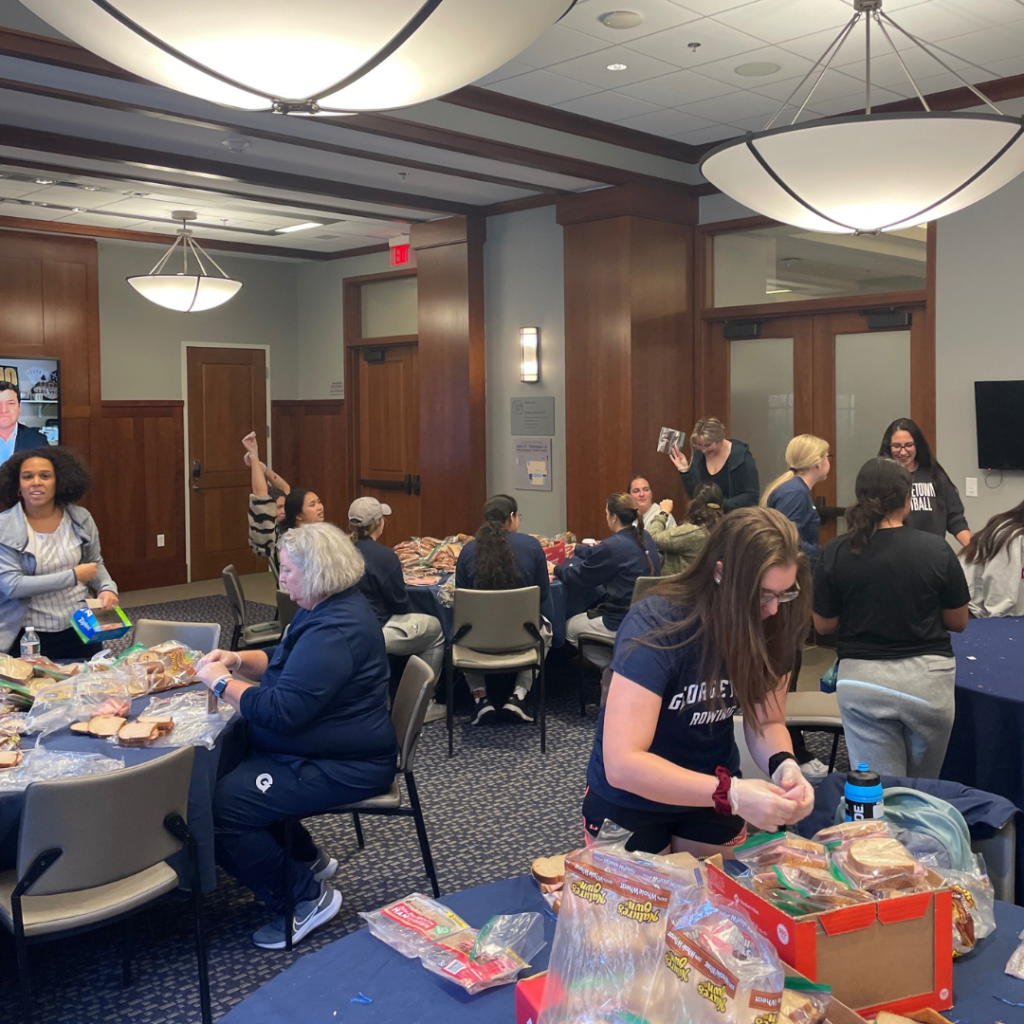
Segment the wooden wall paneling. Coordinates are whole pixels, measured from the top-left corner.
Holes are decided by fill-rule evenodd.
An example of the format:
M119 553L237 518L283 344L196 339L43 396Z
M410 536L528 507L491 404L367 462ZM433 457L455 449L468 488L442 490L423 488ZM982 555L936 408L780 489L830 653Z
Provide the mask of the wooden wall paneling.
M486 442L483 266L484 223L483 219L456 217L411 226L411 243L417 254L420 403L421 528L424 534L443 537L469 528L478 521L486 495Z
M349 467L349 446L345 402L339 399L272 401L271 435L273 446L273 468L292 486L314 491L322 500L325 510L325 519L346 530L348 526L347 514L352 494Z
M28 259L10 255L0 256L0 349L4 355L21 353L40 348L43 344L42 260L38 259Z
M834 317L815 316L800 319L813 322L813 346L812 369L814 400L811 432L829 442L833 460L829 478L814 489L814 497L824 496L828 506L835 506L837 497L836 470L834 457L836 449L835 378L835 355L834 332L830 328ZM825 541L835 536L836 526L834 519L823 523L821 541Z
M631 320L629 312L630 218L621 217L566 226L564 233L566 476L568 528L580 538L605 536L604 502L608 494L625 489L628 474L634 472L632 434Z
M681 498L679 476L669 459L655 451L661 426L671 426L688 431L693 412L693 334L692 299L693 227L688 225L637 217L630 224L631 389L632 407L632 470L649 478L656 498Z
M91 424L93 487L82 502L90 509L98 525L105 562L121 591L185 583L186 576L184 472L180 454L184 447L183 401L105 402ZM157 547L157 536L163 534L164 547Z

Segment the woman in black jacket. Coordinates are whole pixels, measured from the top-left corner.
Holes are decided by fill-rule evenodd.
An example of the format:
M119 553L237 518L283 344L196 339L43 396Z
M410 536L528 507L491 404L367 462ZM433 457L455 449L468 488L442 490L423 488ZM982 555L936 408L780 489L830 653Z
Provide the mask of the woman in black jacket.
M961 545L969 544L971 536L959 492L941 465L933 458L929 444L916 422L908 418L901 418L892 422L885 431L878 456L895 460L912 475L911 510L905 521L906 526L944 537L947 531L955 536Z
M669 454L681 477L688 496L693 497L698 486L707 483L717 484L723 493L723 510L728 512L738 508L758 505L760 492L757 466L746 442L726 438L725 426L715 417L705 417L697 421L691 435L692 461L686 459L675 444Z

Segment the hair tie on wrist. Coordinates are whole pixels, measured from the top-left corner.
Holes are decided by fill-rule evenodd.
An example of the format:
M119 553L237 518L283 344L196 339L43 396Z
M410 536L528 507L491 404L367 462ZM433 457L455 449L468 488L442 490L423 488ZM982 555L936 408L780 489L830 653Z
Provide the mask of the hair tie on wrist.
M705 507L712 509L720 509L721 505L717 503L707 503Z

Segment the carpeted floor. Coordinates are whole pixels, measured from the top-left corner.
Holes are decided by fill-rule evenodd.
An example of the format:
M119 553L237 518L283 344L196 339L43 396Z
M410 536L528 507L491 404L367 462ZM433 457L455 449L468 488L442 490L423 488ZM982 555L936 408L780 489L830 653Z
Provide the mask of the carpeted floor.
M463 713L456 725L456 757L447 760L444 721L426 725L417 756L416 774L442 894L525 872L534 857L572 849L581 842L580 806L596 714L594 703L585 719L578 714L576 665L565 648L552 652L548 662L548 753L541 757L537 728L510 722L472 728ZM200 1017L189 904L169 903L153 907L135 920L135 986L121 990L120 931L112 928L36 946L30 951L38 1021L47 1024L194 1024ZM250 894L221 873L219 889L205 901L215 1018L295 961L361 926L358 914L428 886L411 819L364 818L366 849L359 852L350 819L325 818L310 822L316 840L341 861L333 884L345 894L342 912L290 954L259 950L249 937L269 916ZM223 597L133 609L134 617L231 622ZM17 1021L12 946L5 930L0 934L0 1022ZM811 735L808 744L825 761L831 738ZM250 606L250 622L272 615L268 606ZM839 766L846 767L844 748Z

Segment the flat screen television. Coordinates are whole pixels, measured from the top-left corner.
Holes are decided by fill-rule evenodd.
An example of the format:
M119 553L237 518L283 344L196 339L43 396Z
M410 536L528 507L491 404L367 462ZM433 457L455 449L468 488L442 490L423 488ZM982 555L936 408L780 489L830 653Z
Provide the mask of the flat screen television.
M979 468L997 470L1024 470L1024 381L975 381L976 416Z
M60 444L61 415L60 360L50 358L28 357L9 357L0 355L0 378L16 386L21 400L19 424L37 429L45 435L50 445Z

